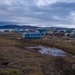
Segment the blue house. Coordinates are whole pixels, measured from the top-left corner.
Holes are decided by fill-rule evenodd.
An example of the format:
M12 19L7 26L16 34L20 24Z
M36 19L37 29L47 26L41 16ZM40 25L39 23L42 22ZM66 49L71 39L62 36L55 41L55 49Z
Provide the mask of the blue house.
M25 38L41 38L41 33L39 32L24 32L22 37Z
M41 34L45 34L46 36L47 32L44 28L37 28L36 30L40 32Z
M20 32L20 29L19 28L15 28L15 32Z

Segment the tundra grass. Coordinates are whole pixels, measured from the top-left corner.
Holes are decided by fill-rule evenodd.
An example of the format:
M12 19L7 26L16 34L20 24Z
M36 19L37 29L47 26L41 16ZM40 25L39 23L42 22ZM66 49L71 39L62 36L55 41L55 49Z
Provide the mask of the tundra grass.
M9 75L9 74L12 75L12 74L15 75L15 74L13 74L13 71L14 69L16 74L17 75L17 72L20 75L23 71L24 73L24 75L75 75L75 69L74 67L75 63L75 59L70 56L66 55L68 56L62 57L55 57L51 55L42 54L37 51L33 50L31 51L27 50L27 48L25 47L32 46L37 46L42 45L48 47L53 47L62 49L67 52L73 54L75 54L73 51L74 49L75 41L68 42L70 41L68 40L64 40L60 38L54 37L52 38L48 37L48 39L45 35L43 38L37 39L17 39L17 37L15 37L15 34L12 38L10 35L5 36L7 37L3 36L0 36L0 42L1 40L0 45L0 69L1 75L3 72L3 75ZM5 62L10 62L6 65L2 64L3 63L7 63ZM6 74L7 70L9 72ZM2 69L5 68L7 69Z

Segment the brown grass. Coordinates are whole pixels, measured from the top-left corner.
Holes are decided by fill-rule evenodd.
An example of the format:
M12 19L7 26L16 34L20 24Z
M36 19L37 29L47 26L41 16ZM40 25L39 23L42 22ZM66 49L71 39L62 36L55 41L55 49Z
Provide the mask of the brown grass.
M0 36L0 42L1 40L0 45L0 71L1 69L0 74L1 72L5 73L4 72L3 68L18 69L18 70L23 72L24 74L25 75L56 75L54 74L59 75L59 74L61 75L75 75L75 71L74 73L75 69L73 68L72 68L75 63L75 59L68 55L64 57L54 57L51 55L47 55L41 54L37 51L33 50L31 51L27 50L27 48L25 47L30 46L35 46L42 45L48 47L56 47L64 50L69 53L74 54L75 54L74 51L74 49L75 41L69 42L69 40L63 40L59 38L56 39L54 36L54 38L50 38L50 37L46 39L43 38L39 39L17 39L17 37L15 37L15 34L12 38L10 35L6 35L6 37L4 36ZM9 63L5 65L2 63L7 63L5 62L9 62ZM10 73L9 70L8 73ZM44 37L46 38L45 35ZM69 70L69 74L68 73Z

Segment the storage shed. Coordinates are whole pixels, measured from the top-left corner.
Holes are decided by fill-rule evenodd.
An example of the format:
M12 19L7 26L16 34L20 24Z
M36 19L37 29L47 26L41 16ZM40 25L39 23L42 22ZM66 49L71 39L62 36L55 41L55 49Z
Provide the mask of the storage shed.
M74 29L71 33L72 37L74 37L75 39L75 31Z
M65 33L65 36L70 37L73 35L70 33Z
M25 38L41 38L41 33L39 32L24 32L22 37Z

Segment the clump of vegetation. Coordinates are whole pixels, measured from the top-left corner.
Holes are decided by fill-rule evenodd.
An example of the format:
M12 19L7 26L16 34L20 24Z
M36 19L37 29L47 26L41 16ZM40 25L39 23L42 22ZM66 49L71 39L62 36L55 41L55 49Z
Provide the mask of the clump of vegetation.
M0 75L24 75L20 70L16 69L0 69Z

